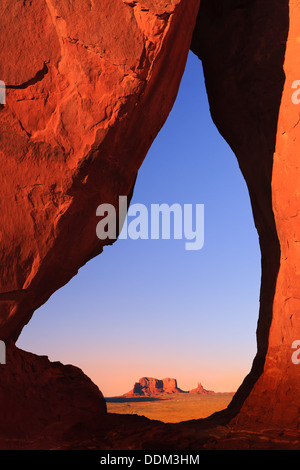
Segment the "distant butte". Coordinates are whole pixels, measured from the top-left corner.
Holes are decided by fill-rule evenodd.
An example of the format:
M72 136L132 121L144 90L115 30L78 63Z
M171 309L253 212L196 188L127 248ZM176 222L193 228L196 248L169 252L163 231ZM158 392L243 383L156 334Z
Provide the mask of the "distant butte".
M214 394L215 392L213 391L204 389L204 388L201 383L198 383L197 387L196 388L189 391L188 393L193 394Z
M202 383L198 383L198 387L189 391L184 391L179 388L178 389L177 380L173 378L166 378L162 380L150 377L144 377L138 380L140 381L135 383L133 389L121 396L125 397L156 396L164 394L213 394L216 392L205 390L201 384Z

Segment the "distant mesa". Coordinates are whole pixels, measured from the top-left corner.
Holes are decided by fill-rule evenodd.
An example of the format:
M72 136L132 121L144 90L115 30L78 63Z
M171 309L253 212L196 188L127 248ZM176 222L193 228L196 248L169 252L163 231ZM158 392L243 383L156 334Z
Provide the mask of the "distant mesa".
M133 390L123 396L150 396L159 395L165 393L174 394L183 393L185 392L178 388L176 379L166 378L161 380L154 378L143 377L139 381L135 383Z
M144 396L146 397L157 396L165 394L214 394L215 392L204 389L200 382L196 388L189 391L184 391L179 388L177 384L177 380L173 378L166 378L162 380L150 377L144 377L138 380L140 381L135 383L133 389L121 396L126 397L140 397Z

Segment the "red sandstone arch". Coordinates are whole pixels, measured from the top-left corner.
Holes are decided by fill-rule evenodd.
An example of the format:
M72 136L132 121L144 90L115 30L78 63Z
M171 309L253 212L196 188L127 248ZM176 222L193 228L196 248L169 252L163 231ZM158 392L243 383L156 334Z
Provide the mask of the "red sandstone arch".
M138 169L173 105L184 69L199 6L199 0L158 0L94 2L81 0L73 4L60 0L41 0L26 2L3 0L0 7L1 35L4 46L0 51L0 77L7 85L6 106L0 105L1 213L0 242L0 337L7 342L9 367L1 377L0 413L22 434L26 425L17 396L27 387L25 375L39 359L16 350L13 344L36 309L46 301L53 292L69 281L83 264L102 251L95 233L97 207L101 202L114 203L120 195L131 194ZM297 149L299 110L291 101L291 83L298 78L299 43L297 39L299 26L298 4L287 0L267 2L236 0L224 1L202 0L191 48L203 62L212 115L217 126L236 154L248 186L262 253L261 305L257 331L258 351L251 370L227 410L204 422L193 424L198 430L215 421L237 426L268 426L295 428L298 424L299 383L297 366L291 362L291 345L299 336L299 208L299 169ZM83 398L87 390L93 395L92 406L100 421L106 419L99 392L78 371L68 370L67 382L61 393L69 393L69 381L76 377L84 385L78 392ZM68 427L77 423L77 416L71 410L56 409ZM39 392L40 383L37 373L35 387L30 398L40 413ZM63 367L56 365L42 379L52 381L59 373L64 377ZM12 419L5 406L14 398L16 408ZM42 423L52 424L57 417L42 415ZM46 387L43 399L55 407ZM167 427L159 427L162 437L172 431ZM88 427L94 410L88 410L86 421ZM10 394L10 382L14 381L15 395ZM184 426L177 425L175 433L180 433Z

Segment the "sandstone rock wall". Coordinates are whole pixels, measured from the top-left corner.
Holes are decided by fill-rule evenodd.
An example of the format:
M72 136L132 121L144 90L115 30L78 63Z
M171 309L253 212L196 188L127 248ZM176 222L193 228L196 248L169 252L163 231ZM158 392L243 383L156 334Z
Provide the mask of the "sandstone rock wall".
M229 408L233 414L238 413L234 422L243 425L259 426L274 425L297 427L299 422L299 398L300 386L298 366L292 363L292 342L300 338L299 271L299 189L300 185L299 168L299 108L292 103L292 83L299 78L300 62L298 37L300 28L299 1L277 0L270 2L232 0L219 2L204 0L201 5L191 49L202 59L212 116L217 127L235 153L249 189L254 219L259 237L262 259L262 272L259 319L257 329L257 340L258 350L251 370L235 396Z
M41 429L42 423L49 425L57 423L61 432L69 425L93 426L92 415L98 424L107 411L100 391L75 370L15 349L14 343L34 312L58 289L68 282L86 262L100 253L107 241L100 242L96 234L96 208L103 203L110 203L118 208L119 195L131 197L138 170L149 148L165 121L174 103L185 66L200 0L94 0L34 0L2 0L0 4L0 80L6 84L6 104L0 104L0 337L8 345L5 371L0 377L2 432L25 430L28 440Z
M16 340L35 310L45 302L51 294L68 282L87 261L101 252L103 245L96 236L96 209L102 203L111 203L118 209L118 195L131 196L138 170L151 144L164 123L174 103L186 61L200 0L187 0L97 1L37 0L33 2L2 0L0 7L1 28L0 77L7 85L6 105L0 107L0 209L1 215L0 240L0 338Z
M58 289L68 282L87 261L101 252L106 242L100 243L96 235L96 208L103 202L117 205L119 195L131 196L139 167L172 108L184 69L200 0L150 0L96 1L38 0L34 2L2 0L0 7L0 78L7 86L6 104L0 106L0 212L0 340L6 340L22 384L24 368L40 386L36 373L40 366L21 366L23 361L34 364L35 359L23 355L12 346L34 312ZM251 369L226 412L234 425L298 427L300 390L298 368L291 360L293 342L300 339L299 246L299 108L291 100L293 82L299 79L299 1L275 0L262 2L258 0L202 0L191 48L202 59L213 121L235 153L248 187L262 254L262 274L257 339L258 350ZM3 400L18 400L19 393L9 397L5 385L16 378L1 375ZM105 413L101 397L94 388L97 412ZM42 360L51 377L55 367ZM29 404L36 392L28 388ZM4 424L9 417L3 407ZM88 392L90 385L87 381L83 387Z

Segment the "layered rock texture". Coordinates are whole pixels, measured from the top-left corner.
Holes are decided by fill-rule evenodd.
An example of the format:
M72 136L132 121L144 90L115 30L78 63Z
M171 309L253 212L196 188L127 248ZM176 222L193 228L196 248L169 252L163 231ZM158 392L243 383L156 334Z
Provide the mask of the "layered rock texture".
M122 396L131 397L138 396L155 396L165 394L173 394L184 393L182 390L178 388L177 384L177 380L173 378L166 378L162 380L150 377L144 377L138 380L140 381L136 382L132 390Z
M97 223L96 208L103 203L111 203L118 209L119 195L131 197L138 170L151 144L164 123L174 103L185 66L200 0L108 0L78 0L71 2L67 0L2 0L0 6L0 80L6 84L6 104L0 104L0 213L0 339L13 345L32 315L54 292L68 282L88 260L100 253L111 240L99 240L96 234ZM55 400L54 384L68 396L74 388L73 373L60 367L36 357L37 370L34 358L25 354L24 367L17 365L14 372L9 370L11 364L22 364L22 354L9 347L5 374L0 375L0 387L7 391L15 373L20 375L15 392L3 396L1 421L4 429L9 416L4 410L24 394L17 407L11 424L24 421L27 409L38 415L32 421L31 433L43 419L55 421L58 413L63 421L66 414L76 412L73 400L60 415L65 400L58 404L57 413L52 414ZM78 375L82 391L76 396L80 416L84 391L96 418L105 413L103 397ZM48 378L52 384L49 390L53 395L46 394ZM38 371L44 368L44 373L40 383ZM32 382L41 392L27 385Z
M199 382L196 388L189 391L185 391L179 388L176 379L172 378L157 379L150 377L143 377L136 382L132 390L128 392L123 395L124 397L153 396L157 396L167 394L212 394L215 392L206 390Z
M120 194L131 196L138 171L152 142L164 123L174 103L190 47L202 59L212 116L217 127L235 153L248 186L262 253L262 279L257 338L258 349L252 368L226 411L217 416L231 426L295 429L299 426L300 365L292 362L292 344L300 338L300 251L300 233L299 106L292 99L294 81L299 80L299 58L300 2L296 0L202 0L198 18L199 0L80 0L72 2L65 0L2 0L0 7L0 79L6 83L6 105L0 105L0 148L1 170L0 193L0 339L9 344L5 373L1 374L1 418L3 430L11 417L7 409L14 410L11 431L18 433L18 423L25 422L27 404L34 428L39 430L42 423L68 422L72 426L82 421L89 427L91 412L106 416L102 395L80 372L19 351L13 345L35 310L58 289L69 281L86 262L101 252L108 239L100 242L96 235L96 210L100 203L111 203L117 207ZM181 443L180 432L190 436L196 432L194 423L192 428L178 427L174 435ZM125 417L122 433L128 432L128 422L136 430L136 421ZM51 390L56 390L62 402L57 408ZM172 431L155 425L160 437ZM83 398L90 400L87 407L76 406ZM75 392L69 404L63 399ZM15 383L15 391L10 395L10 383ZM104 445L113 447L112 441L105 440ZM128 448L135 448L129 439ZM124 434L119 441L124 445Z
M119 195L130 197L138 170L152 142L164 123L173 105L185 66L200 0L159 0L125 1L55 0L17 1L3 0L0 6L1 27L0 76L5 83L7 91L6 104L0 111L1 204L0 261L0 338L16 340L35 310L47 300L52 293L69 281L88 260L100 253L107 240L101 242L96 235L96 209L102 203L111 203L117 208Z

